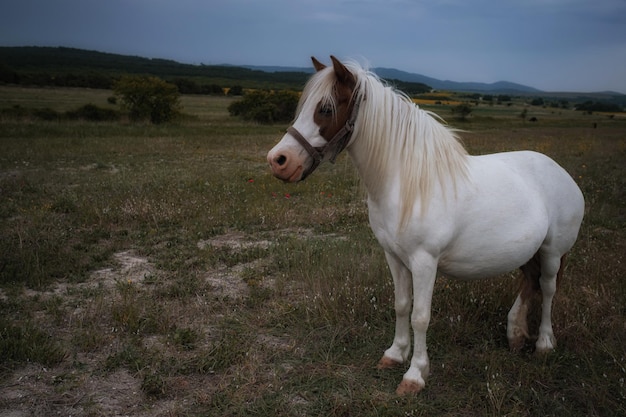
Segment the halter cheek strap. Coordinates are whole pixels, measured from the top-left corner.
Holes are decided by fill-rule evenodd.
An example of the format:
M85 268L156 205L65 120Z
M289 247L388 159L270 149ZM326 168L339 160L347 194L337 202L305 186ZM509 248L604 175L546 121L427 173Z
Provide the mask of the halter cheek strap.
M360 102L357 101L352 110L350 117L342 128L323 146L319 147L312 146L300 132L295 127L291 126L286 131L294 137L313 159L311 166L301 175L300 182L307 177L320 165L327 153L332 152L329 161L334 164L337 157L345 148L349 142L353 132Z
M307 152L311 156L313 160L312 164L307 171L303 172L300 180L303 180L318 167L322 160L324 155L325 147L313 147L295 127L291 126L287 130L288 133L292 135Z

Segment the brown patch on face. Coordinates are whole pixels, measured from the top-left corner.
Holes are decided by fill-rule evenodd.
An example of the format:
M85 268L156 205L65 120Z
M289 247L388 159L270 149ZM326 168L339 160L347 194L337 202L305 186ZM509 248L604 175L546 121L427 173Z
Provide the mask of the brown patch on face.
M335 135L346 123L351 114L354 104L352 99L353 89L339 82L337 82L334 88L333 94L335 102L335 106L321 102L317 104L314 116L314 121L319 127L319 133L327 141L331 140Z
M351 114L354 104L352 99L354 90L356 86L356 79L349 69L333 56L331 58L336 82L333 88L334 107L328 103L318 102L314 116L314 121L319 127L319 133L327 141L331 140L335 135L347 122ZM316 71L321 71L327 67L312 56L311 58Z

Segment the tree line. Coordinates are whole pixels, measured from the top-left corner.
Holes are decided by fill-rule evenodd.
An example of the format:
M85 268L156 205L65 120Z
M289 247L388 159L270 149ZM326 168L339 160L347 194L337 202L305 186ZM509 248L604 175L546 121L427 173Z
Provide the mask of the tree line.
M115 85L124 75L111 75L93 72L80 72L54 73L42 71L34 72L20 72L13 70L5 65L0 65L0 84L8 84L26 86L34 86L41 87L45 86L56 87L70 87L100 89L113 89ZM177 86L178 90L181 94L225 95L227 91L230 95L241 95L243 91L243 87L238 84L232 84L225 87L215 83L202 83L190 78L178 77L168 79L163 79Z
M0 83L25 85L100 88L110 89L122 75L148 75L155 76L178 85L182 94L218 94L217 85L222 92L238 85L244 88L265 89L301 89L310 74L297 72L279 72L273 73L241 67L225 65L184 64L169 60L144 58L62 47L0 47Z

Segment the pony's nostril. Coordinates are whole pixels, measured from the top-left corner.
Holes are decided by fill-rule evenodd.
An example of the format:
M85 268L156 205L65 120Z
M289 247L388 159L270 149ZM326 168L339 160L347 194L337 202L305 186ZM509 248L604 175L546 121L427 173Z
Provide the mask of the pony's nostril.
M277 164L281 166L285 164L287 160L287 158L283 155L279 155L275 160Z

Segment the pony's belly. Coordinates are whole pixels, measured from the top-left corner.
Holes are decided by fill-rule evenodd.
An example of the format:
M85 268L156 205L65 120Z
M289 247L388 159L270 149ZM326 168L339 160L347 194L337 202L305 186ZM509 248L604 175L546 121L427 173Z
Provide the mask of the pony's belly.
M485 278L496 276L516 269L525 264L537 251L541 244L541 240L533 240L522 244L510 245L512 246L503 245L499 247L494 247L489 250L475 252L470 250L457 253L444 253L440 258L438 265L438 271L448 277L466 280Z
M438 269L438 273L448 278L463 280L474 280L493 277L512 271L523 264L523 261L520 265L514 266L509 265L499 268L494 265L489 265L485 267L480 267L482 266L474 264L458 265L454 265L450 267L440 268Z

